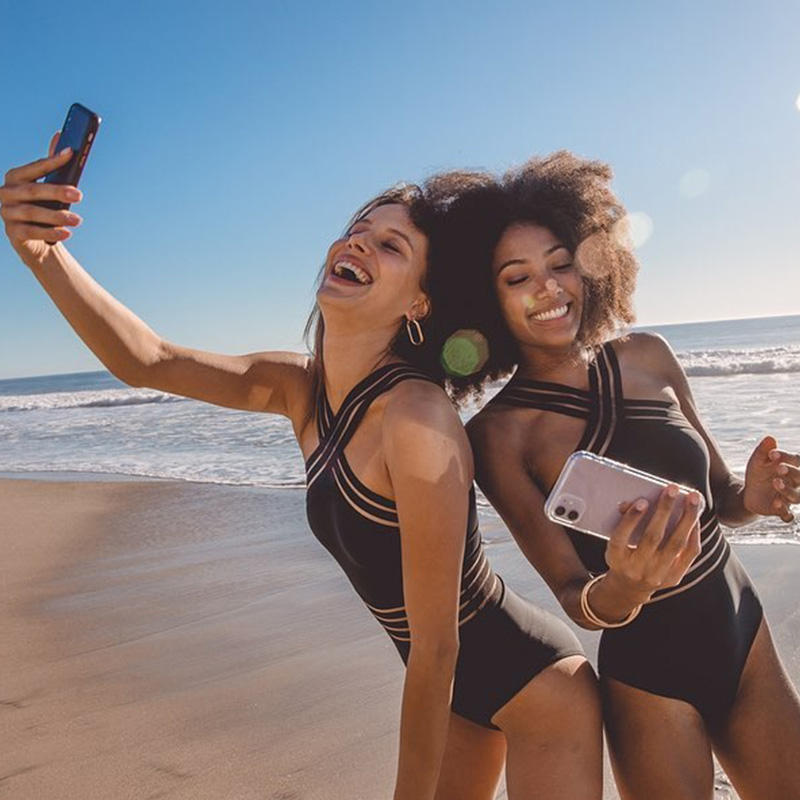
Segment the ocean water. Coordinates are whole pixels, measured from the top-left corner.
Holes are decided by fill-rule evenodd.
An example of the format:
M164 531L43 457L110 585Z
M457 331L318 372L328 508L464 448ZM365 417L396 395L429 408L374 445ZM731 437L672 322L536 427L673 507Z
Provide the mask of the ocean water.
M0 381L0 473L76 473L157 478L300 490L304 485L303 461L287 420L277 416L228 410L150 390L129 388L104 371ZM794 316L649 327L667 338L687 372L700 412L731 467L741 474L751 451L763 435L771 433L786 450L800 451L800 315ZM736 531L736 538L745 541L800 543L800 526L769 519ZM491 523L494 513L481 498L481 512ZM475 411L475 407L465 410L465 418Z

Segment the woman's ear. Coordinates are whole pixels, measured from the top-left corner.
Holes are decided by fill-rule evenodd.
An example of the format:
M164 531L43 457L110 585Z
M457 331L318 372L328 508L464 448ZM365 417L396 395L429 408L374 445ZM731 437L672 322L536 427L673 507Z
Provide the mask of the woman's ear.
M431 305L430 300L427 295L422 295L421 297L414 301L408 315L409 319L422 320L429 316L431 309Z

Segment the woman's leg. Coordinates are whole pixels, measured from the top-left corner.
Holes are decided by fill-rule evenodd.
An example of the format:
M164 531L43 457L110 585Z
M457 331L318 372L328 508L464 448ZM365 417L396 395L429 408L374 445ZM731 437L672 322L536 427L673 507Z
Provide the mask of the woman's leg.
M494 800L501 777L506 755L506 740L502 733L481 726L453 713L450 718L448 737L436 794L434 800Z
M597 682L591 667L582 656L570 656L559 661L542 671L493 716L492 722L502 729L507 741L506 781L509 800L531 800L535 798L550 800L599 800L602 796L602 722Z
M766 621L762 621L745 665L736 699L726 726L714 739L715 751L720 762L743 800L800 800L800 699L785 671L775 650Z
M710 740L701 716L693 706L683 701L663 697L628 686L612 679L602 681L604 716L614 774L622 800L713 800L713 764Z

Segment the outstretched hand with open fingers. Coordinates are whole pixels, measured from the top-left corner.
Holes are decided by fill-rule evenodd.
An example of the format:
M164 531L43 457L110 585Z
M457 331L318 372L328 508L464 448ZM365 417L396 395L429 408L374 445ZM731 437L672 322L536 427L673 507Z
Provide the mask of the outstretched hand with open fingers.
M37 262L48 252L49 242L63 241L72 236L69 227L80 225L81 217L70 210L58 210L35 205L39 201L54 201L66 203L75 203L81 201L82 193L75 187L38 181L44 176L67 163L73 152L68 147L55 154L55 149L59 134L55 134L51 140L48 157L9 170L0 189L0 216L3 220L6 234L14 248L27 263L32 259Z
M669 485L662 491L651 517L645 522L648 505L646 500L640 499L628 505L606 548L606 559L610 572L614 572L630 589L631 593L645 601L656 591L679 583L700 551L700 529L699 525L700 495L693 491L682 500L676 485ZM669 529L669 520L676 502L683 502L683 512L673 527Z
M800 503L800 455L786 452L778 449L776 440L771 436L767 436L757 445L748 461L745 477L744 498L745 508L752 513L779 517L785 522L792 522L795 517L788 506Z

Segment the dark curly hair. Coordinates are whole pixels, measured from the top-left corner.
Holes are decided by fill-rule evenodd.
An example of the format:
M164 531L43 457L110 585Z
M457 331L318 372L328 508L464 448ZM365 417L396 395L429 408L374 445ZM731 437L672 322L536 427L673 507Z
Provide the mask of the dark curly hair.
M435 259L450 276L449 283L463 282L458 292L461 308L456 328L478 330L488 341L488 355L481 369L466 377L452 379L452 393L458 400L470 394L480 395L486 383L509 374L519 363L520 348L508 330L497 299L490 266L495 248L504 231L512 225L530 223L548 228L571 251L580 270L584 287L583 315L576 342L581 348L589 351L634 321L632 299L638 265L625 233L625 210L609 187L613 171L604 163L582 159L567 151L559 151L544 157L536 157L498 179L487 173L445 172L432 180L436 188L435 199L443 209L436 244Z

